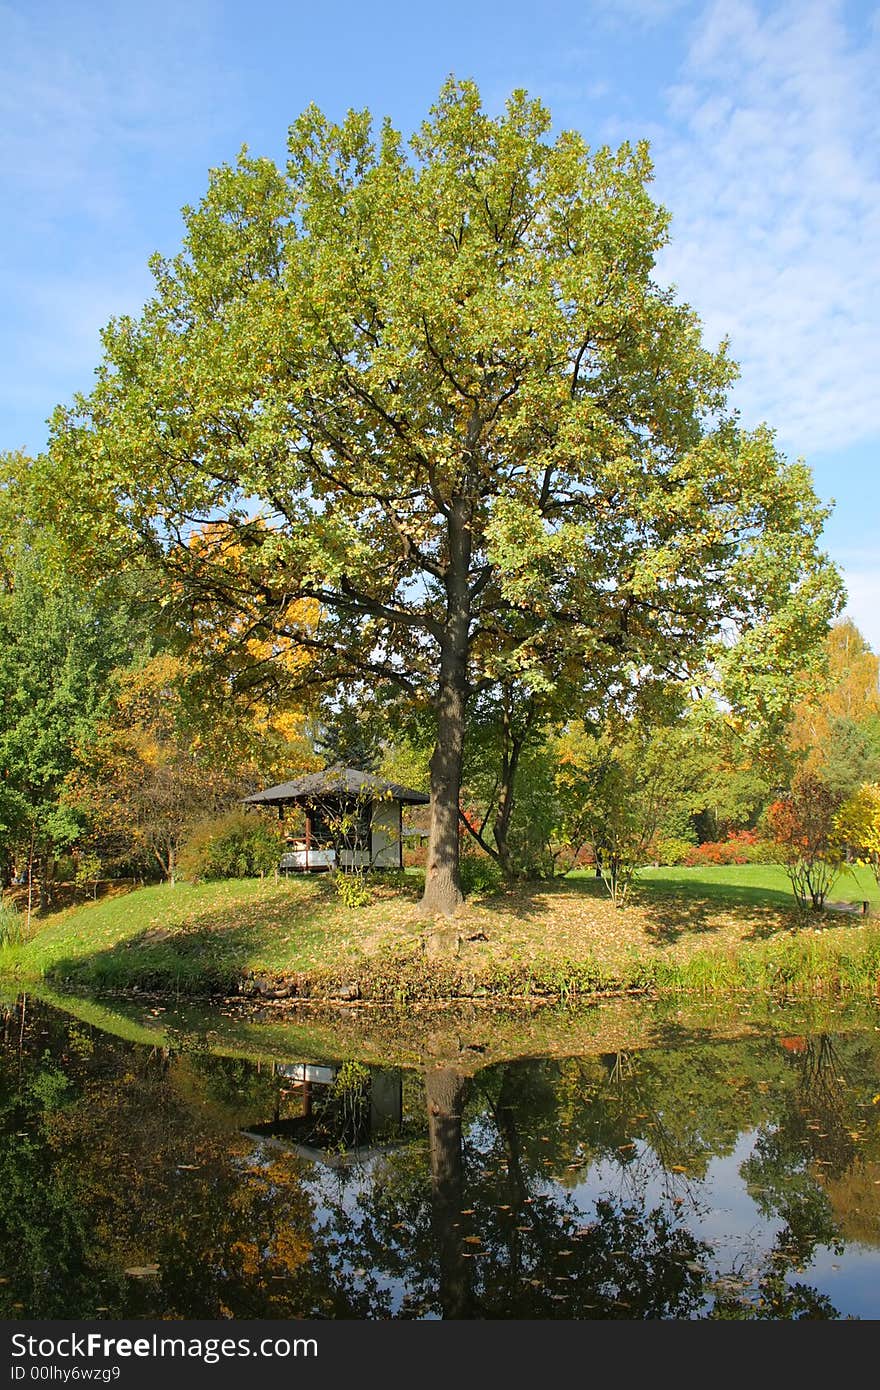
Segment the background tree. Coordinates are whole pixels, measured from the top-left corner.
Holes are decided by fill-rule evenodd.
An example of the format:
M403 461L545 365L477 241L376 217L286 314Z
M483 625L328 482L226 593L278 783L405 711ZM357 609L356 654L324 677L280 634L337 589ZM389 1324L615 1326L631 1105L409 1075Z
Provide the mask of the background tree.
M635 723L621 730L611 725L597 738L575 725L556 741L559 820L555 832L554 857L567 869L577 862L578 853L585 844L591 845L597 868L616 906L623 906L639 867L645 863L658 828L682 800L681 769L674 758L674 735L663 731L652 732Z
M789 735L790 747L807 771L817 776L837 793L845 797L854 792L862 783L876 780L880 774L880 661L851 619L842 619L832 625L823 645L822 660L813 673L804 696L795 709Z
M89 591L64 569L52 548L53 538L20 514L12 530L3 534L4 559L0 576L0 849L39 883L41 907L51 904L54 857L77 841L82 822L62 800L63 784L76 762L76 750L108 708L111 696L110 674L117 664L131 659L133 648L144 640L144 626L136 596L113 578ZM1 461L11 468L6 474L7 501L14 490L14 467L26 463L18 456Z
M117 675L118 687L112 709L79 751L78 765L68 778L66 803L84 818L88 828L82 842L108 865L138 865L174 883L178 854L188 833L201 820L233 808L253 785L253 767L240 762L241 750L223 739L223 731L197 727L180 693L184 672L180 659L166 654Z
M375 774L383 757L383 731L374 712L370 710L371 702L369 692L352 691L344 700L324 703L319 709L314 737L315 751L327 766L350 767Z
M746 703L757 689L768 719L784 716L792 672L839 602L839 582L817 548L824 515L805 466L783 462L767 428L746 434L725 411L726 392L736 373L725 351L704 348L695 314L652 280L655 256L667 239L669 217L647 194L652 169L646 144L592 151L575 131L550 137L550 112L518 90L497 119L486 114L474 84L449 81L408 148L387 120L375 134L369 113L351 113L337 126L312 106L291 126L286 170L243 152L235 166L215 169L200 206L187 209L183 251L152 263L157 290L141 316L109 324L95 391L55 414L47 490L86 559L101 562L104 543L140 545L175 576L190 624L193 603L252 608L266 638L314 652L325 681L386 683L435 713L430 835L423 912L450 914L461 900L458 872L459 794L469 701L512 676L535 688L574 662L584 674L578 713L586 716L642 679L686 678L733 624L740 647L730 699ZM235 553L197 554L187 542L193 523L219 517L236 540ZM292 598L319 604L320 623L288 620Z
M865 783L847 797L836 814L834 825L834 838L849 856L870 865L876 879L880 884L880 783Z

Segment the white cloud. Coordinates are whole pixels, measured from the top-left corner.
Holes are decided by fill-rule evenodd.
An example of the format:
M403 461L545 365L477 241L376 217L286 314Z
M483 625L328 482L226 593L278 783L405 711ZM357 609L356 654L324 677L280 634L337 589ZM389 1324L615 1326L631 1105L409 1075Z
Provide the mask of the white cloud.
M806 453L846 446L876 435L880 372L880 163L876 133L880 76L880 37L874 27L859 35L846 29L840 6L823 0L793 0L762 10L748 0L715 0L703 10L693 32L686 67L666 94L671 125L653 131L658 196L673 212L672 244L663 252L658 269L698 309L711 342L728 335L743 375L734 395L747 424L764 418L777 429L785 450Z

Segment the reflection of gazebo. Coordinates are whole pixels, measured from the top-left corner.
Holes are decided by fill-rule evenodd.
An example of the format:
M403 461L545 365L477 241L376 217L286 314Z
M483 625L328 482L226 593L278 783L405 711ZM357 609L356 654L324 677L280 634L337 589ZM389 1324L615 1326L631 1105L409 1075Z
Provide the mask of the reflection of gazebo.
M289 849L282 857L279 867L284 870L305 871L331 868L338 864L343 869L373 867L398 869L403 867L403 805L426 805L430 798L423 793L351 768L337 766L265 789L244 799L244 805L277 807L280 820L284 821L287 808L296 808L304 812L305 838L288 837Z
M347 1101L336 1096L334 1086L340 1074L339 1065L296 1062L274 1066L273 1070L282 1083L273 1120L252 1125L243 1131L247 1136L295 1152L312 1161L318 1161L332 1168L361 1166L396 1148L400 1140L403 1117L403 1096L402 1073L397 1069L370 1067ZM282 1115L282 1106L287 1107L292 1101L299 1113Z

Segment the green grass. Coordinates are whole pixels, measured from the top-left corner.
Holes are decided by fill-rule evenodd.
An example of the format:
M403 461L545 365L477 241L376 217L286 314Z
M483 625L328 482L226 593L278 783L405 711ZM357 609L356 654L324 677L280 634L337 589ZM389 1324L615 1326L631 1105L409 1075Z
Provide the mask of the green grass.
M644 868L640 873L638 881L642 889L658 893L672 893L680 896L706 898L735 903L788 907L792 902L792 892L787 874L783 866L770 864L721 866ZM863 866L843 871L832 888L828 901L854 902L865 900L875 909L880 907L880 889L871 871Z
M36 921L30 941L0 947L0 972L13 981L44 980L55 988L103 993L132 990L174 997L219 996L266 989L314 999L347 997L353 984L363 999L397 1005L465 997L503 999L577 998L630 991L708 995L751 990L782 998L808 990L875 997L880 976L880 935L873 918L830 912L798 917L785 871L773 865L645 869L624 912L613 908L601 884L588 874L550 883L523 884L508 892L475 896L450 930L454 949L435 959L415 910L421 882L415 875L376 879L367 906L346 908L327 879L249 880L143 888ZM831 899L880 901L874 878L864 870L840 878Z
M358 962L373 921L395 915L380 900L358 914L346 910L326 879L234 880L216 883L161 885L121 894L36 923L37 930L25 944L0 947L0 971L75 986L83 983L95 989L134 986L190 993L203 985L207 991L233 990L245 971L306 971ZM400 894L397 915L411 907L414 891Z

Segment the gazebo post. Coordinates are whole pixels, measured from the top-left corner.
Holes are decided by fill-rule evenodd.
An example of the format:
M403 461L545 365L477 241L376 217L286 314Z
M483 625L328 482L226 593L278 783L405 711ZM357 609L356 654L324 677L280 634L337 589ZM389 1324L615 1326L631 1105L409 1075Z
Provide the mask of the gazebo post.
M310 812L306 809L305 816L305 839L306 837L305 864L307 872L310 867L310 863L309 859L311 839L311 817Z

